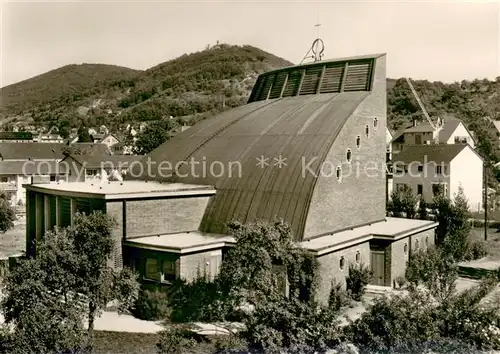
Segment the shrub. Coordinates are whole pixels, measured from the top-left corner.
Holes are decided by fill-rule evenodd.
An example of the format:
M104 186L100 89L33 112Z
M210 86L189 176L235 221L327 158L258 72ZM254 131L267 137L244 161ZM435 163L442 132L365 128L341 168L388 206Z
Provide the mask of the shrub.
M140 319L150 321L163 320L169 318L170 312L167 290L159 286L145 285L141 290L133 308L131 311L134 316Z
M465 257L466 260L473 260L480 259L487 256L488 254L487 247L485 243L485 242L480 241L476 241L469 244L468 247Z
M367 284L369 284L373 276L372 271L366 266L362 264L357 265L349 264L349 274L346 279L346 283L347 289L352 299L356 301L360 301L364 293Z
M156 346L157 346L157 352L160 354L180 354L187 353L189 349L190 349L196 345L196 340L193 339L190 332L180 327L175 326L166 329L160 333L160 339Z
M332 282L330 291L328 304L330 309L334 311L338 311L342 308L349 305L350 301L348 293L343 289L341 283Z
M225 335L218 338L215 342L215 354L220 354L241 353L247 353L248 350L246 341L237 335Z
M435 320L435 308L432 304L431 298L429 294L418 289L417 291L410 291L409 295L395 295L390 299L385 296L377 299L373 305L367 312L363 313L361 317L346 328L347 337L355 344L362 345L375 350L387 350L398 346L438 339L440 336L438 323Z
M404 287L407 283L408 282L405 276L398 276L397 278L396 276L395 283L396 287L400 289Z
M172 322L188 322L199 321L206 322L221 321L226 319L226 315L231 311L228 310L229 305L224 302L223 295L217 280L213 281L199 272L197 276L193 281L188 283L183 280L179 280L174 285L170 293L169 304L172 310L171 315Z

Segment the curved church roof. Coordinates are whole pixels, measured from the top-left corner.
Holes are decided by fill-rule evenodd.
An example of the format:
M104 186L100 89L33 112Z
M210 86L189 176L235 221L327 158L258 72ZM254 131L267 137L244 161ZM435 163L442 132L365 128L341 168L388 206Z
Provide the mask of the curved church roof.
M142 163L150 165L150 174L145 166L141 179L212 185L216 187L216 193L209 204L200 227L201 232L225 233L227 223L232 220L246 222L257 219L271 221L279 216L288 222L298 237L303 233L309 206L316 182L319 169L341 129L362 101L370 95L376 59L379 55L323 62L283 69L260 75L247 104L202 121L171 139L149 154ZM169 167L181 166L174 175L169 175ZM133 169L132 174L137 176L139 170Z

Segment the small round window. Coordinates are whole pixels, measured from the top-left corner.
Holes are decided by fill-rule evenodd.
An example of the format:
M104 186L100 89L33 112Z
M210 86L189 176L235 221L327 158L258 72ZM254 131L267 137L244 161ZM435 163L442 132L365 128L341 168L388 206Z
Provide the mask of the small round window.
M418 251L419 247L419 242L417 239L415 242L415 251Z
M351 162L352 158L352 153L350 149L347 149L346 154L346 156L347 162Z
M359 148L360 148L361 141L361 137L358 135L356 138L356 147Z
M358 264L360 261L361 255L360 257L360 253L359 250L356 254L355 259Z
M340 181L342 178L342 172L341 167L337 167L336 172L336 176L338 181Z
M365 128L365 133L366 137L369 137L369 125L366 125Z
M404 253L407 254L408 252L408 246L406 243L404 246Z
M378 127L378 118L375 117L373 120L373 125L375 129Z
M345 258L342 256L340 259L339 265L340 269L340 270L344 270L345 266Z

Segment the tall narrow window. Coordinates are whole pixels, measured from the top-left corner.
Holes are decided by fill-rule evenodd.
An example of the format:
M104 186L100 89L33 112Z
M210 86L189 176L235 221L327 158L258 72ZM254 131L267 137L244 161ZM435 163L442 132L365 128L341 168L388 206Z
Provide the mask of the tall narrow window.
M341 167L337 167L336 172L337 180L340 181L341 181L342 177L342 172Z
M375 129L378 127L378 118L375 117L373 121L373 125Z
M408 252L408 244L405 244L404 247L404 254L406 255Z
M342 256L340 259L339 266L340 270L344 270L345 266L345 258Z
M352 159L352 153L350 149L347 149L346 156L347 162L349 162L350 163Z
M360 148L361 138L359 135L356 137L356 147L359 149Z
M359 263L361 259L361 256L359 251L358 250L355 257L356 263Z
M415 242L415 251L418 251L419 249L419 242L417 239Z
M366 137L369 137L369 125L365 125L365 133Z

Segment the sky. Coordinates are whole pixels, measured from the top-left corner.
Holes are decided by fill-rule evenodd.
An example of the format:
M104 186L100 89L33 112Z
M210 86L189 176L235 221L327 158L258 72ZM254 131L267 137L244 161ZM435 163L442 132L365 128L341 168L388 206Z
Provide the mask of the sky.
M319 34L325 44L324 59L364 54L387 53L387 76L392 78L405 77L448 82L479 78L493 79L500 75L500 1L369 1L149 1L72 1L56 2L1 0L0 62L0 88L68 64L95 63L113 64L138 69L146 69L184 54L202 50L209 44L213 45L218 41L231 44L247 44L255 46L295 63L299 63L318 34L315 24L320 23Z

